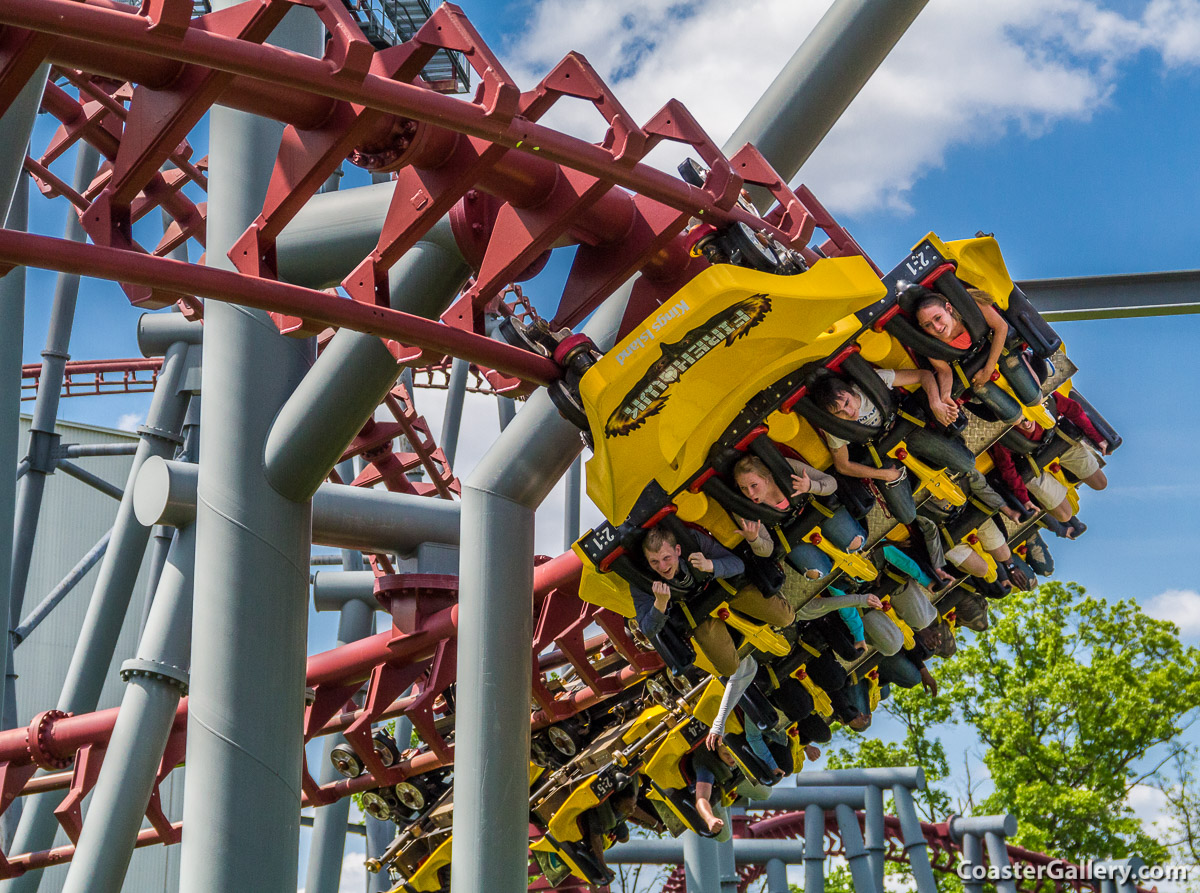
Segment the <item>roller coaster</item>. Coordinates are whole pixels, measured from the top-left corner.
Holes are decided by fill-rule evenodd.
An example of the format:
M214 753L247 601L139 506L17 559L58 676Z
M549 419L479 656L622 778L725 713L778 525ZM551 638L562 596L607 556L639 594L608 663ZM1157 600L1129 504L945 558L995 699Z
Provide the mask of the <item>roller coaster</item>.
M493 890L602 887L612 878L604 853L636 824L656 834L729 835L722 808L796 773L837 724L860 729L892 685L913 686L964 629L986 629L988 603L1053 572L1047 537L1081 535L1080 489L1103 489L1105 462L1122 438L1080 391L1066 346L1009 273L995 238L921 236L886 274L805 186L789 187L804 152L780 148L771 108L749 118L750 140L721 148L676 100L639 125L582 55L568 54L534 89L522 92L461 10L447 3L394 43L367 36L352 4L251 0L205 12L186 0L0 0L0 99L9 195L29 187L73 209L66 239L24 231L11 215L0 239L7 284L26 266L115 281L137 308L143 358L69 361L61 344L20 373L36 417L21 480L10 613L19 618L28 566L19 557L56 455L52 428L60 396L154 392L92 604L96 616L123 615L153 524L176 531L120 708L101 710L86 679L107 667L115 646L113 623L89 623L61 703L0 734L0 813L28 797L14 840L0 856L5 890L35 890L41 867L72 862L66 890L119 890L133 848L183 843L183 890L293 890L300 806L327 808L357 794L367 815L394 824L394 840L367 865L404 891ZM352 586L390 614L390 629L306 657L307 565L313 543L365 557ZM412 396L418 386L477 391L526 401L468 480L452 472L453 441L437 445ZM587 494L607 519L558 557L532 555L533 510L585 449ZM923 5L835 7L845 33L887 24L857 76L863 82ZM539 315L520 290L564 244L577 248L553 315ZM538 123L562 99L592 105L609 129L597 145ZM189 794L182 823L166 817L159 787L185 761ZM858 87L815 79L788 89L821 93L834 120ZM643 160L662 141L681 143L693 157L668 174ZM327 185L347 161L375 175L376 185L340 192ZM38 110L60 122L46 147L24 149ZM203 409L189 421L187 376L203 359ZM208 116L210 155L197 161L187 137ZM303 744L326 737L322 766L305 762ZM428 544L459 548L455 567L434 559ZM51 169L70 152L77 161L73 182ZM755 834L790 834L787 822L766 818ZM477 88L456 95L469 69ZM60 825L73 843L51 846Z

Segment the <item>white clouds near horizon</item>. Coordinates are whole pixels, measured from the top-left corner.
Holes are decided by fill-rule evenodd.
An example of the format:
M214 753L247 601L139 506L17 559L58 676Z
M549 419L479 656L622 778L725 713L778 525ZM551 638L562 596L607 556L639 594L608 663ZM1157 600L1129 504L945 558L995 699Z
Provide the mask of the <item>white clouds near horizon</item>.
M1093 0L1012 0L998 5L932 0L806 165L801 176L834 212L907 211L907 193L924 173L941 165L954 146L995 141L1015 132L1033 138L1063 120L1086 120L1109 101L1124 63L1146 50L1159 56L1166 70L1200 64L1200 0L1151 0L1124 14ZM541 0L529 6L527 27L501 53L521 87L529 88L569 50L585 54L637 121L644 122L672 96L683 101L719 145L727 138L829 6L788 0L749 0L741 4L704 0L688 4L631 0ZM547 120L584 138L598 139L604 129L597 114L582 103L566 103Z

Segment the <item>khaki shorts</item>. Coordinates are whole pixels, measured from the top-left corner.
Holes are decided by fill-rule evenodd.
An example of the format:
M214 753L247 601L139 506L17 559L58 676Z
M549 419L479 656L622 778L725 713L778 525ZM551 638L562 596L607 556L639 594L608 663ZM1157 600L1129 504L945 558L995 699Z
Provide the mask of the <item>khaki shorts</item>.
M1073 445L1060 456L1059 461L1063 467L1082 480L1090 476L1100 469L1098 457L1087 447L1080 443Z
M999 548L1005 545L1007 541L1005 535L993 519L987 518L977 529L980 542L985 551L991 551Z
M1067 488L1064 484L1047 472L1043 473L1027 483L1026 487L1031 496L1047 511L1051 511L1059 505L1067 498L1068 492Z
M973 548L969 544L961 543L946 552L946 559L957 568L961 569L963 564L973 555L976 554Z

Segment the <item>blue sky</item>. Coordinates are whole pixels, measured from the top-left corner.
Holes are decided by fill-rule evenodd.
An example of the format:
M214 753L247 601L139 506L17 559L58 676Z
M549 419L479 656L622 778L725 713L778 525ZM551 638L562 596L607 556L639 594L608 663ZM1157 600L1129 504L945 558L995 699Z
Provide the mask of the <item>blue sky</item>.
M948 239L995 231L1015 279L1197 268L1195 209L1200 206L1200 173L1195 162L1200 135L1200 2L1189 0L1102 3L1085 0L1010 0L1002 5L934 0L797 179L809 184L885 270L930 228ZM1061 323L1059 329L1080 369L1076 384L1125 436L1125 445L1110 462L1108 492L1085 495L1083 511L1091 529L1080 542L1055 549L1059 579L1075 580L1109 599L1132 597L1156 612L1170 609L1193 642L1200 633L1200 600L1193 550L1200 533L1200 486L1191 474L1198 428L1190 385L1200 376L1200 316ZM630 0L459 0L464 9L524 89L569 49L584 51L640 121L673 96L680 97L720 143L829 4L776 0L674 4ZM70 351L75 359L134 356L136 315L115 285L85 282ZM62 417L97 424L137 424L146 408L145 396L65 400ZM30 270L25 362L38 362L53 288L53 275ZM495 409L477 405L458 471L465 473L495 431ZM34 230L60 236L64 201L48 206L34 195ZM553 307L561 261L527 289L543 309ZM594 133L593 112L575 107L556 116L552 122L585 136ZM557 494L539 531L540 549L559 551ZM312 651L331 647L334 625L323 617L312 623ZM417 396L437 433L442 415L439 395ZM43 147L54 126L43 119L34 138ZM69 180L70 158L54 168ZM203 131L193 140L203 152Z

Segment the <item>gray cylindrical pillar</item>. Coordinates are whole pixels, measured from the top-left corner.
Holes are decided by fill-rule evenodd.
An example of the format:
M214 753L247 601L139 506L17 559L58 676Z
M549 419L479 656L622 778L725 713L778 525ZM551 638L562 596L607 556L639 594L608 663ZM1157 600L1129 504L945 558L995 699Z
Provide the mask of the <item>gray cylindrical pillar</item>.
M10 471L17 466L19 447L19 428L25 299L25 267L18 267L0 280L0 620L8 629L10 617L14 521L16 506L16 476ZM6 228L17 231L25 230L27 223L28 195L28 178L22 177L17 182L14 199L5 224ZM4 715L7 642L0 642L0 721Z
M311 839L305 889L307 893L338 893L351 798L343 798L316 810ZM351 599L344 603L340 612L337 640L339 646L364 638L371 634L373 611L363 600ZM327 735L324 739L318 777L320 784L325 785L340 778L330 759L333 747L345 740L339 735Z
M140 469L148 460L173 454L186 408L187 396L178 392L186 367L186 345L179 344L169 349L158 378L145 425L139 431L141 438L129 474L125 495L119 506L107 550L104 555L56 708L69 713L83 713L95 710L113 656L148 541L150 528L139 523L134 513L133 490ZM22 852L49 849L58 826L53 811L59 799L53 792L32 798L26 805L14 839L14 847L22 847ZM15 893L32 893L40 883L41 873L34 871L10 880L3 889Z
M149 557L147 561L147 583L141 623L139 629L144 630L152 609L154 596L165 565L174 534L172 529L163 525L155 525L152 529Z
M928 0L836 0L727 142L725 154L732 154L748 142L753 143L786 182L793 178L922 9ZM768 203L766 190L752 186L751 193L760 209Z
M396 826L391 821L381 821L365 815L364 820L366 835L366 853L368 857L377 857L381 855L394 838ZM388 880L388 872L384 869L375 873L367 872L366 883L366 893L387 893L394 885Z
M993 882L998 893L1017 893L1016 879L1011 876L1011 864L1004 835L993 832L986 832L984 836L984 842L991 865L998 871L1004 872L1008 875L997 879Z
M874 784L865 786L864 840L875 881L877 890L883 891L885 855L883 797L881 788Z
M733 839L732 837L717 841L718 861L721 893L738 893L739 881L735 856ZM724 818L728 824L732 822L732 812Z
M508 398L502 397L497 397L498 422L500 430L503 431L515 416L516 410L514 401Z
M6 219L14 200L18 182L23 176L23 164L27 153L35 119L40 107L49 69L49 63L43 63L33 73L0 119L0 131L6 135L0 153L0 220Z
M524 893L528 885L528 809L529 707L532 695L532 573L534 512L582 448L577 428L561 418L545 390L535 391L463 485L460 555L458 695L456 718L454 840L451 881L457 893ZM597 311L585 330L603 350L611 345L631 287L628 283Z
M766 863L766 893L789 893L790 887L788 882L787 867L781 860L773 859Z
M564 551L570 550L580 534L581 518L582 458L577 457L570 467L566 476L565 485L566 489L565 502L564 535Z
M456 725L454 839L451 886L460 893L522 893L528 888L528 791L527 768L530 743L529 718L532 671L532 559L534 543L534 509L471 483L462 490L462 550L460 554L458 680Z
M804 889L805 893L824 893L824 870L825 854L824 850L825 820L824 810L820 806L813 804L806 807L804 811L804 860L805 876Z
M687 893L720 893L721 889L720 859L717 842L710 838L705 838L691 831L686 831L683 835L683 851L685 876Z
M371 417L395 382L400 370L395 360L379 337L342 329L328 343L310 372L281 409L268 437L265 452L267 476L276 490L295 501L311 498L338 460L345 448Z
M834 809L843 843L844 852L853 880L855 893L882 893L875 885L874 876L864 843L856 814L852 808L844 804L840 804Z
M961 837L961 873L964 889L968 893L982 893L984 886L982 879L975 879L974 872L975 866L984 866L983 847L979 837L974 834L967 833Z
M55 292L42 360L38 392L34 404L30 426L29 469L21 480L17 498L14 539L12 551L10 618L13 626L20 619L46 478L54 466L50 450L53 444L54 431L78 294L79 275L62 273L56 277ZM99 161L99 152L84 142L78 149L72 187L80 192L85 191L95 175ZM68 213L63 238L82 242L86 236L76 214Z
M440 440L443 453L449 465L453 467L458 443L464 402L469 373L469 363L465 360L456 357L452 363Z
M136 658L121 667L127 685L96 787L92 792L86 820L63 889L65 893L120 893L181 696L186 692L190 649L195 540L193 527L180 529L172 544Z
M185 833L180 872L182 893L234 890L292 893L297 889L311 505L289 501L270 487L263 469L263 450L272 420L312 364L312 340L282 337L267 313L209 300L205 312L204 353L205 395L202 409L193 642L184 816ZM231 269L226 252L261 210L282 130L281 125L218 106L210 111L210 173L207 258L211 265ZM321 53L323 30L310 9L292 8L275 32L272 43L313 55ZM227 8L234 4L219 0L215 7Z
M929 858L927 842L923 833L910 789L901 785L895 785L892 790L897 816L899 820L904 849L909 861L917 893L938 893L938 889L932 870Z

